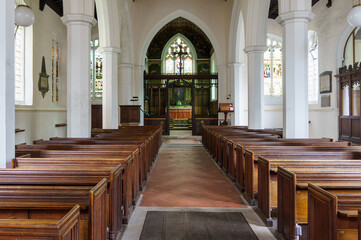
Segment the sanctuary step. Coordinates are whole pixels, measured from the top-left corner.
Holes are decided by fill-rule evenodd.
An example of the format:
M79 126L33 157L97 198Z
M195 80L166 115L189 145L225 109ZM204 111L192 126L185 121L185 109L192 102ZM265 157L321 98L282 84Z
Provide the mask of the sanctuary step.
M173 129L191 129L192 127L192 119L170 119L170 128Z

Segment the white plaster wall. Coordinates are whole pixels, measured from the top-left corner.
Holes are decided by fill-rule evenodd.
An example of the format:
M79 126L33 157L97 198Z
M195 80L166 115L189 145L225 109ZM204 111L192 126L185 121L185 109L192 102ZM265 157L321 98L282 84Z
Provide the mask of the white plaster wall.
M272 34L277 36L281 38L282 38L283 34L281 25L277 23L278 22L272 19L268 19L267 22L267 32L268 34Z
M212 34L214 38L212 40L212 36L208 36L216 50L218 69L220 75L219 97L220 101L226 101L226 98L229 91L228 74L227 68L229 27L232 13L233 0L228 1L210 0L183 0L180 6L178 0L149 0L145 1L128 1L131 11L133 40L134 58L134 65L143 65L145 56L141 56L148 47L145 43L150 40L149 37L149 33L156 28L158 23L163 19L173 13L178 11L186 12L200 20ZM193 22L196 24L207 34L207 33L197 22ZM134 83L135 85L142 86L142 83ZM142 81L135 78L132 81Z
M336 66L337 59L336 56L336 49L340 36L348 24L347 21L347 15L352 7L352 0L332 0L333 5L330 9L326 7L327 0L321 0L313 7L312 11L315 15L315 18L309 23L309 29L317 32L319 37L319 72L321 73L325 71L332 71L333 75L337 74L339 66ZM310 137L331 137L337 139L338 137L338 117L339 113L338 104L338 94L337 79L333 76L332 81L331 108L320 108L320 97L319 100L319 104L315 106L311 106L309 117L311 122L309 126L310 128Z
M52 137L57 136L65 136L66 132L66 127L59 128L55 128L55 124L62 123L66 123L66 42L67 36L66 31L66 27L61 21L58 15L46 5L43 13L39 9L39 0L34 0L30 1L26 1L32 9L35 15L35 22L33 26L33 106L16 106L16 112L15 116L16 120L15 128L25 129L25 132L16 134L16 144L27 142L29 144L35 139ZM51 76L52 70L52 65L51 61L52 55L52 39L59 41L59 103L53 103L51 90L52 84ZM50 89L43 98L38 88L39 73L41 72L42 57L45 56L46 71L49 76L49 85Z

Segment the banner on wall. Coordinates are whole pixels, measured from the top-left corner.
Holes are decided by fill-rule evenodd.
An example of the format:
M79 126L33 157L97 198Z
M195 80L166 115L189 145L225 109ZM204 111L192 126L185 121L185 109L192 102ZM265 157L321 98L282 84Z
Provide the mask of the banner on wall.
M54 40L52 42L52 102L54 103L58 103L59 101L59 45L58 41Z

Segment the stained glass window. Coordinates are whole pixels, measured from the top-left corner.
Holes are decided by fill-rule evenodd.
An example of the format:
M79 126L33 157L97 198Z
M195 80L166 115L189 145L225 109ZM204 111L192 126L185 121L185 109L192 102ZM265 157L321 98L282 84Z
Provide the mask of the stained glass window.
M168 48L167 54L165 58L166 69L166 74L192 74L193 72L193 56L189 47L187 43L180 37L178 37L178 38L174 40Z
M91 100L93 101L102 99L103 85L103 57L101 53L99 51L99 41L100 40L96 39L95 40L90 42L91 49L90 56L90 73L91 77L90 81L91 95Z
M264 96L282 96L282 45L281 41L275 40L268 37L267 42L268 49L264 54Z

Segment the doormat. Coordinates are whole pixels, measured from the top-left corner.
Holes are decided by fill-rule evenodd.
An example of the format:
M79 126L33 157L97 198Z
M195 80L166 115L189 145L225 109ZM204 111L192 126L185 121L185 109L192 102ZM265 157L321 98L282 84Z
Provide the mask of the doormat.
M146 217L141 235L140 240L184 240L188 239L207 240L239 240L243 239L248 240L257 240L257 237L242 214L238 212L178 212L156 211L148 211Z

